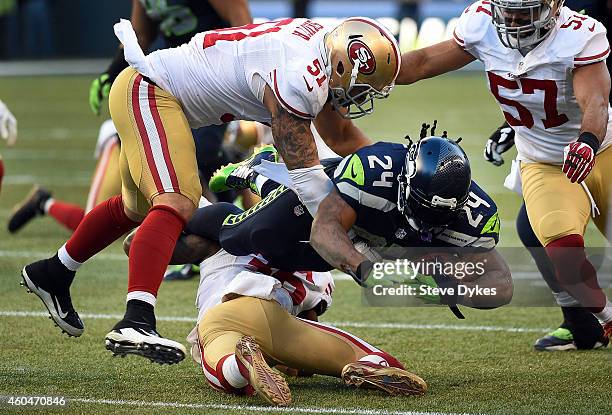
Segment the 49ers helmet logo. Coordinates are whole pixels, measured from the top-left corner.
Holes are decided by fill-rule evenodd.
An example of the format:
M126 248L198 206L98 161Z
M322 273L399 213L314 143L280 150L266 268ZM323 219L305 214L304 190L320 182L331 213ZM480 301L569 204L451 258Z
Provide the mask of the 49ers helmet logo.
M348 56L358 67L359 72L365 75L371 74L375 71L376 67L376 62L374 58L373 54L370 49L366 44L359 40L354 40L349 43L348 48Z

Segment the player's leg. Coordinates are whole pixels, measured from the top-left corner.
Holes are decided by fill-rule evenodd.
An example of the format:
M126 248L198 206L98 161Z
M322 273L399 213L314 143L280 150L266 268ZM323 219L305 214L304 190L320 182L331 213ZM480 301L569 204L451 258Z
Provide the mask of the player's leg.
M76 229L86 213L90 211L94 206L110 198L121 193L121 181L119 173L119 144L115 132L112 137L105 141L102 146L90 189L85 210L77 205L52 198L52 193L36 184L26 198L15 207L8 223L8 232L15 233L37 216L47 215L52 217L60 224L72 231Z
M194 143L188 123L176 98L156 86L135 71L127 69L114 82L109 99L111 114L121 140L122 164L121 168L122 186L126 213L138 217L146 216L132 239L129 258L127 305L124 319L117 323L106 337L107 348L117 354L136 354L160 363L176 363L184 359L185 349L180 343L162 337L157 333L154 310L158 290L180 233L195 209L201 195L201 188L198 177Z
M121 188L120 157L121 145L118 138L113 138L105 143L101 150L100 155L88 194L85 211L89 213L95 206L113 196L121 194Z
M244 255L254 253L261 253L279 268L286 269L303 269L319 271L327 271L331 268L306 241L310 240L310 231L312 223L312 218L304 207L295 193L281 186L271 191L256 205L250 209L240 214L232 214L226 217L219 234L219 242L225 250L235 255Z
M570 294L598 318L602 319L602 313L609 303L597 280L596 270L586 256L583 235L591 213L591 206L588 196L580 184L569 182L558 166L547 165L538 163L530 163L521 165L521 176L523 184L523 192L527 210L534 232L543 245L555 269L558 283ZM596 175L592 175L587 182L593 181Z
M210 384L216 389L230 393L245 394L256 393L271 404L285 406L291 402L291 393L285 380L281 375L270 368L271 358L262 350L271 350L273 341L267 316L261 303L266 301L251 297L240 297L220 304L208 310L198 324L198 343L203 370Z
M2 182L4 174L4 164L1 154L0 157L0 192L1 190Z
M395 394L420 394L426 391L426 383L417 376L405 371L401 363L387 353L344 331L322 324L299 319L292 316L276 302L245 297L241 297L220 305L209 311L200 323L200 330L206 329L214 333L210 326L210 320L215 321L215 326L249 335L260 348L264 356L271 362L310 373L342 377L347 384L374 387ZM207 332L200 331L202 340L208 339Z
M584 308L568 293L562 289L556 278L554 267L545 250L537 238L530 224L524 202L517 216L516 227L519 238L534 260L538 269L552 292L557 303L561 308L564 319L559 327L547 335L537 340L534 345L535 350L546 351L584 349L596 348L604 345L601 341L603 334L603 330L597 319L589 311Z
M193 135L196 148L196 156L198 167L201 177L201 182L204 189L216 170L222 166L230 163L230 159L222 146L225 133L227 128L226 124L222 125L218 125L208 126L192 130ZM236 197L236 191L226 191L216 195L219 202L233 202Z
M599 214L595 216L594 222L600 231L608 241L612 241L612 223L610 220L610 209L612 209L612 204L610 200L612 196L612 180L609 179L612 177L612 148L608 148L601 153L597 155L594 168L585 181L598 207ZM597 318L603 323L605 332L608 338L612 337L612 303L608 300L605 306L599 311L595 310ZM604 276L609 283L610 275Z

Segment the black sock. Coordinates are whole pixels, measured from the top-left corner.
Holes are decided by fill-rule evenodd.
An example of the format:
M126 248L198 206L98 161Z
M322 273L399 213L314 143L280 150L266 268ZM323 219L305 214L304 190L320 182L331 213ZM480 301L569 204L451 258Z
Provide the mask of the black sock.
M603 337L603 328L595 316L585 308L577 306L579 307L561 307L564 318L564 323L560 326L566 328L572 333L575 342L578 349L590 349Z
M138 300L128 300L126 308L125 319L133 321L150 325L154 330L156 326L156 320L154 312L154 307L150 304L146 302Z

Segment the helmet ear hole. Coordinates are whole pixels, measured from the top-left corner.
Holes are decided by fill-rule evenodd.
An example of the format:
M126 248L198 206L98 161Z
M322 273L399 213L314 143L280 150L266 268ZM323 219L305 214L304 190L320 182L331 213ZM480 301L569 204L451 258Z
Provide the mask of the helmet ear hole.
M344 74L345 68L344 70L344 65L342 61L339 61L337 65L336 70L337 74L341 76Z

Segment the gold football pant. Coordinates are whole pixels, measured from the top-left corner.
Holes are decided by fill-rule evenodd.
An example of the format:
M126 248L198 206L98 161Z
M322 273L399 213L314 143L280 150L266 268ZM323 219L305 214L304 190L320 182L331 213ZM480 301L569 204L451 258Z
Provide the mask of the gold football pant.
M385 360L390 366L403 367L395 358L349 333L327 325L297 318L291 315L275 301L266 300L250 297L240 297L210 308L198 324L198 333L202 368L207 379L213 388L229 392L235 392L224 379L221 367L226 358L234 354L237 341L244 335L252 336L260 347L269 365L282 365L310 373L340 377L343 366L369 355L376 359Z
M585 230L591 215L591 203L588 195L582 185L571 182L562 171L561 166L538 163L521 163L521 175L523 194L530 222L535 233L541 243L546 246L553 241L572 234L584 235ZM608 240L611 234L608 228L608 211L610 207L610 198L612 194L612 146L596 156L594 167L584 182L588 188L600 213L594 218L594 222L597 227Z
M198 175L194 140L186 118L178 101L174 96L155 85L132 68L125 68L113 83L109 97L109 104L111 116L121 139L120 166L123 202L129 211L145 216L149 209L155 196L165 193L178 193L188 198L197 207L201 194L201 187Z
M86 205L85 213L87 213L97 205L113 196L121 195L121 181L119 165L120 155L120 142L116 137L107 142L101 152L92 181L89 192Z

